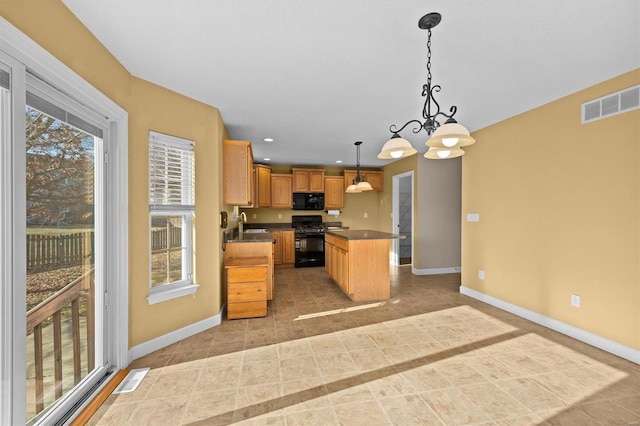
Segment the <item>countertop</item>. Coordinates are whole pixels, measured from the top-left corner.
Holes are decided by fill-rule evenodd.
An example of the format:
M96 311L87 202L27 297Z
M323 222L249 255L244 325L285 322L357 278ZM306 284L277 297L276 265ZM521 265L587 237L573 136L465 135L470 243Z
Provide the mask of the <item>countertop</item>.
M340 238L348 240L356 240L379 239L403 239L406 237L398 234L394 234L371 230L327 230L326 233L327 234Z
M274 243L275 239L270 232L266 232L246 233L248 232L239 233L236 227L232 233L225 235L225 242L228 243L258 242L270 242Z

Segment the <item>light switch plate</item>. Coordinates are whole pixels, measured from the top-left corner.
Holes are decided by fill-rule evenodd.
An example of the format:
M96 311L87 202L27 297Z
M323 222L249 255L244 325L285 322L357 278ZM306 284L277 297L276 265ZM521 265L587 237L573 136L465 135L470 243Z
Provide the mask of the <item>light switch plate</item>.
M468 213L467 216L467 222L479 222L479 213Z
M571 306L576 307L580 307L580 296L578 295L572 294L571 297Z

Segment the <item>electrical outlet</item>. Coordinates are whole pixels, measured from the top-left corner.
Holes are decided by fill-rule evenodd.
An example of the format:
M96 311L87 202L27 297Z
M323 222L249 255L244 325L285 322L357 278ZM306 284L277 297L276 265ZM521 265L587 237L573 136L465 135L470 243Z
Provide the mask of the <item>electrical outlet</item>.
M478 277L480 280L484 280L485 278L485 271L481 269L479 269L478 272Z
M255 213L253 213L252 218L255 219L257 218L257 214Z
M278 214L278 219L282 219L282 214Z
M364 218L367 218L368 216L367 212L364 212Z
M479 222L479 213L468 213L467 216L467 222Z
M572 294L571 297L571 306L576 307L580 307L580 296L578 295Z

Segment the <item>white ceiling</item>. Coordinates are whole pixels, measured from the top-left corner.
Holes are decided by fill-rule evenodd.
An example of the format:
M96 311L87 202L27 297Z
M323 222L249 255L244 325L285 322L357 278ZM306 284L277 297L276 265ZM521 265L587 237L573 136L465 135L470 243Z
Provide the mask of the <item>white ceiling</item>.
M417 27L418 18L429 12L441 12L443 21L432 30L432 82L443 86L436 99L446 113L452 104L458 106L457 120L472 132L610 78L640 67L640 2L636 0L395 0L133 0L62 0L66 5L132 74L218 108L232 138L252 141L256 163L335 166L338 159L346 166L356 165L355 141L361 140L361 166L379 166L388 163L375 158L390 135L388 126L422 118L422 86L426 81L427 32ZM415 135L406 129L402 134L421 153L426 152L426 132ZM271 144L263 141L266 136L276 139Z

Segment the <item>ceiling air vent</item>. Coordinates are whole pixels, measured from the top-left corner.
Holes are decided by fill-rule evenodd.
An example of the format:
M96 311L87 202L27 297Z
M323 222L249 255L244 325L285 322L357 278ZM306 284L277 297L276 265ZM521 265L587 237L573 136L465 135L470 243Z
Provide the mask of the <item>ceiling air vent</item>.
M613 115L640 108L640 85L638 85L610 95L605 96L595 100L582 104L582 123L585 123Z

